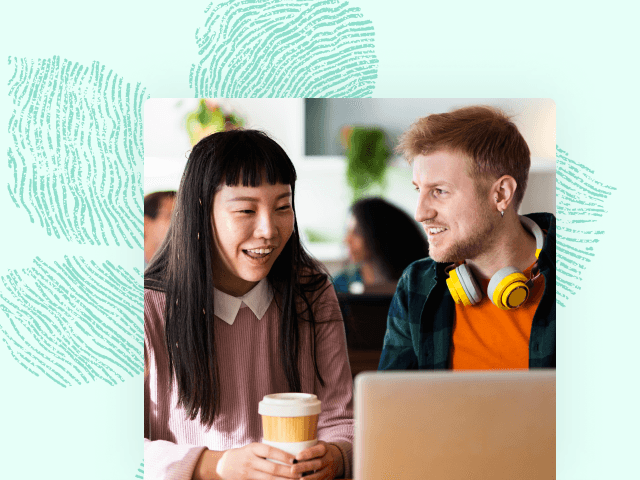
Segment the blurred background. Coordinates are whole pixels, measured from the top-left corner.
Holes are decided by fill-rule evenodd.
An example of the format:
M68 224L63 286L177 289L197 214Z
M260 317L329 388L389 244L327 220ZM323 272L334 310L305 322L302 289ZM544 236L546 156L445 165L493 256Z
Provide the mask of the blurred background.
M295 200L298 224L303 234L303 241L311 253L326 265L332 275L339 272L348 262L348 251L345 242L350 206L357 200L373 196L381 197L413 217L418 196L411 183L412 171L408 163L393 152L399 135L420 117L465 106L481 104L499 107L511 116L527 142L533 156L528 188L519 213L542 211L555 213L555 103L548 99L200 99L149 99L144 106L145 196L155 192L177 190L192 143L203 136L220 130L240 127L264 130L283 147L294 163L298 176ZM145 212L145 231L147 227L147 216Z

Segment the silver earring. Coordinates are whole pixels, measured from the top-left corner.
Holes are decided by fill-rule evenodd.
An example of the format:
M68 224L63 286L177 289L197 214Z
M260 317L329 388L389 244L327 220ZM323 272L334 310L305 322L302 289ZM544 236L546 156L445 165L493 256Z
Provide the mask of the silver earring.
M501 217L504 217L504 211L499 212L501 213Z

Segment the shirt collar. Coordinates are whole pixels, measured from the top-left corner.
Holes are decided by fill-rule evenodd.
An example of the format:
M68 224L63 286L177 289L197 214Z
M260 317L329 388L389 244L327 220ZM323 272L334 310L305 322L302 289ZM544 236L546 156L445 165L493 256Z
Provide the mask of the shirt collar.
M232 296L214 288L214 314L230 325L232 326L242 305L248 306L259 320L264 316L274 296L273 291L267 279L263 278L256 286L243 296L239 297Z

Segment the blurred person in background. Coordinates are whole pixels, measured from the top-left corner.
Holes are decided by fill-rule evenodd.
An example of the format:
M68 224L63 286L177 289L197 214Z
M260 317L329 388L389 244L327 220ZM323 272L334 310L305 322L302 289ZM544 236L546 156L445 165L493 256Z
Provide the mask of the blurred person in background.
M161 244L169 228L171 217L175 202L176 191L161 191L149 194L144 197L144 254L145 268Z
M351 208L351 215L347 224L347 233L344 240L348 248L350 265L334 277L333 282L337 293L393 293L403 270L414 261L428 256L428 244L416 221L399 208L380 198L367 198L357 201Z

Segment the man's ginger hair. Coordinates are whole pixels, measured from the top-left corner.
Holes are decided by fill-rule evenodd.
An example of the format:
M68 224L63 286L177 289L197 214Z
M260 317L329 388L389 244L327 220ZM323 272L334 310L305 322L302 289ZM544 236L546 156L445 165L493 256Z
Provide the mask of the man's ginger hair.
M509 116L497 108L486 106L472 106L454 110L448 113L434 114L418 119L401 137L396 150L411 162L417 155L426 155L442 150L450 150L461 153L469 158L469 175L483 184L496 180L504 175L511 175L517 183L514 199L515 209L519 208L526 190L530 161L530 151L524 139Z

